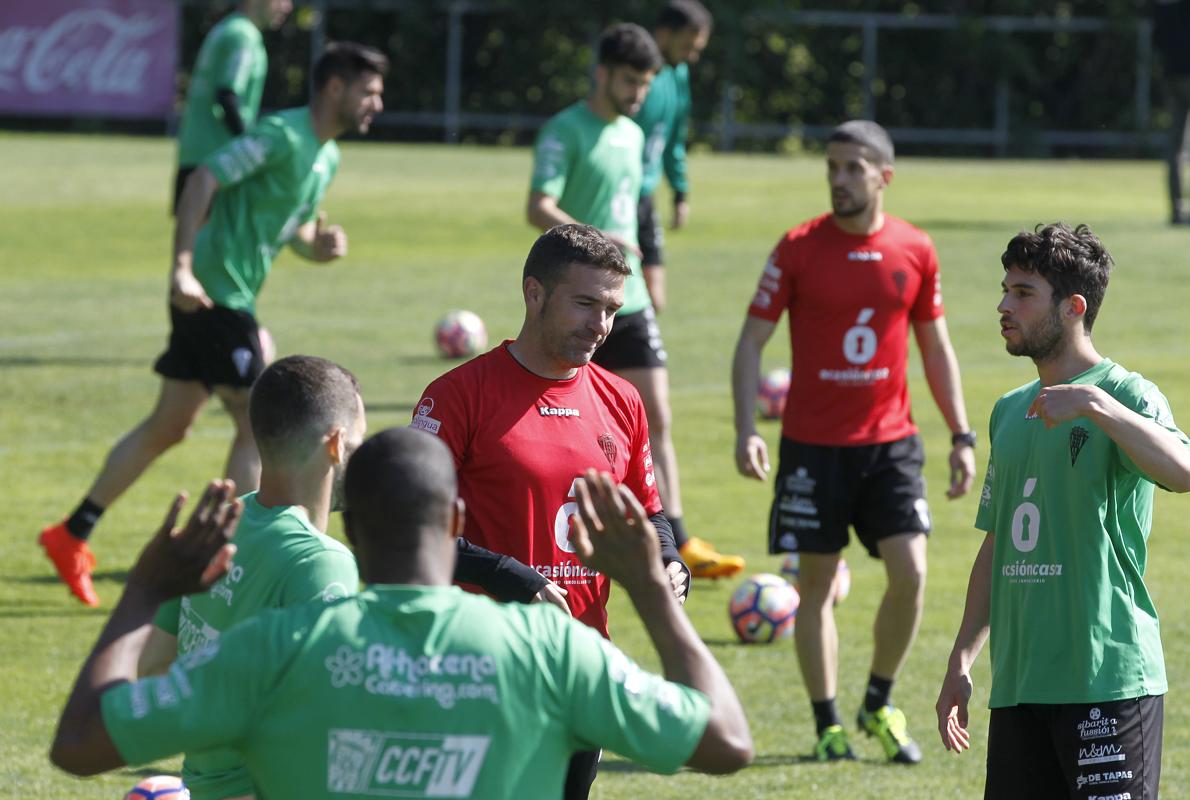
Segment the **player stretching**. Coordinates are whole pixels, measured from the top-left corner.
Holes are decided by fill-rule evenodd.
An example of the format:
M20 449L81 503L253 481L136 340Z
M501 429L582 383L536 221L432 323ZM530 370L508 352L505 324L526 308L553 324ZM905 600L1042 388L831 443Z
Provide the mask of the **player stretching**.
M241 0L235 11L214 26L203 41L191 76L178 134L178 162L173 201L175 211L187 178L211 153L251 127L257 119L269 63L260 30L267 28L275 29L281 26L293 7L292 0Z
M182 440L213 391L219 397L234 422L236 430L225 472L244 491L257 487L260 465L248 418L249 388L264 367L254 303L277 252L287 244L306 260L329 261L347 254L347 236L339 226L325 227L317 208L337 170L340 154L333 139L350 131L365 132L380 109L387 58L372 49L350 43L330 45L313 68L314 95L310 106L287 110L265 119L250 132L211 154L188 179L178 208L170 289L171 333L168 346L154 366L163 379L156 406L147 418L117 442L82 502L65 521L42 530L39 540L64 582L86 605L99 605L91 580L95 560L86 542L100 516L162 453Z
M606 607L610 586L606 577L581 563L570 540L570 518L576 511L575 481L587 469L607 470L639 500L662 538L661 552L678 596L683 598L688 584L655 486L647 425L640 398L631 385L588 361L606 336L622 300L628 267L618 247L589 225L561 225L540 236L527 257L521 284L527 313L518 337L445 374L426 388L413 417L413 426L438 435L452 451L459 474L459 492L470 508L465 532L468 539L485 548L513 556L564 588L573 617L608 636ZM585 798L595 775L597 752L576 755L564 796Z
M618 580L631 597L661 658L667 680L646 672L592 631L550 609L498 605L450 587L454 544L465 517L448 449L429 435L405 428L385 431L362 444L345 473L346 528L368 588L358 596L332 604L312 603L257 615L161 676L132 683L144 632L160 599L203 590L226 566L235 510L221 511L230 494L216 483L183 530L170 538L177 507L130 573L125 593L81 672L62 715L51 753L54 763L76 774L93 774L129 763L144 763L185 749L227 745L242 753L262 798L454 797L499 800L558 797L568 757L577 742L608 747L656 771L673 772L683 765L719 774L739 770L753 757L747 722L729 681L672 596L658 560L656 537L638 503L606 475L587 474L578 484L576 542L585 564Z
M742 474L762 481L770 469L767 449L754 424L761 353L783 311L788 310L794 374L783 421L780 459L769 526L769 552L799 552L801 602L795 636L799 663L813 709L818 737L815 754L821 761L854 757L836 707L838 642L832 605L835 575L850 525L870 555L883 560L888 582L874 625L874 648L868 686L857 717L861 729L878 738L888 760L904 763L920 762L920 748L909 736L904 713L890 704L891 689L913 641L921 616L926 574L926 538L931 526L922 474L923 446L911 417L906 375L908 332L911 322L930 390L952 433L949 498L967 493L974 474L974 434L969 431L957 365L944 318L936 253L928 235L883 210L883 194L893 176L893 145L884 129L870 121L849 121L832 131L826 149L832 211L787 232L766 264L738 341L733 366L737 467Z
M1157 613L1144 581L1155 485L1179 492L1190 491L1190 441L1175 423L1167 401L1155 385L1098 354L1090 335L1106 291L1112 259L1090 229L1057 223L1012 238L1001 258L1005 273L998 313L1008 354L1032 358L1040 378L999 398L990 417L990 456L975 526L986 533L971 573L964 613L937 704L939 731L947 748L960 752L969 746L968 704L972 691L971 666L991 633L991 689L985 798L1108 798L1157 799L1162 753L1163 699L1167 687Z
M689 65L696 63L708 40L712 24L711 14L696 0L672 0L660 10L652 35L665 62L651 83L647 97L633 118L645 134L641 193L638 206L638 235L642 264L642 273L654 311L661 314L667 302L663 250L663 229L652 197L664 172L674 194L673 229L683 227L689 214L685 143L690 106ZM668 380L665 351L659 346L650 349L639 339L635 343L620 322L609 339L612 343L598 352L595 361L634 382L645 400L654 447L660 493L680 551L695 577L716 578L734 575L744 568L744 561L740 556L719 554L708 541L685 534L678 468L670 430L668 407ZM647 328L660 342L652 312L646 309ZM629 349L615 353L620 335Z

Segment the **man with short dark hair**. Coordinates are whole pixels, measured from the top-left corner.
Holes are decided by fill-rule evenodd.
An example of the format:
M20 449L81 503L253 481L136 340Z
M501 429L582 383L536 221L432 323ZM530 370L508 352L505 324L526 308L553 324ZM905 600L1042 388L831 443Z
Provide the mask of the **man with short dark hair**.
M638 235L644 280L653 309L645 309L650 335L660 343L659 327L651 315L662 313L667 302L663 250L664 231L654 204L654 194L664 173L674 193L673 226L675 230L685 225L689 212L685 143L691 104L689 67L697 62L709 38L713 17L698 0L670 0L659 12L652 34L665 63L650 84L648 95L633 118L645 134L641 190L637 213ZM729 577L742 571L745 562L740 556L720 554L710 542L686 533L676 453L672 439L669 408L667 355L661 346L649 349L633 338L628 316L615 325L608 344L595 355L596 362L628 379L639 389L645 402L652 440L659 490L678 546L694 577L713 578ZM662 363L654 363L654 352Z
M124 593L66 702L51 751L53 763L77 775L92 774L202 746L231 745L242 755L262 797L362 798L388 794L504 800L559 796L570 752L581 743L612 749L656 771L674 772L682 765L714 773L734 772L750 762L753 750L746 717L727 678L678 605L660 563L656 534L635 497L606 474L586 473L576 481L574 546L588 568L614 577L631 597L661 658L667 680L646 672L594 632L553 610L493 603L450 587L455 547L451 539L463 529L465 507L457 495L451 454L441 442L413 429L390 429L363 443L347 468L345 523L368 589L344 601L266 612L228 631L216 644L176 664L167 675L133 682L137 652L159 599L200 591L225 570L233 545L225 544L237 512L228 488L214 484L183 531L173 530L180 502L135 565Z
M877 738L888 761L913 764L921 760L920 749L908 734L905 714L891 703L891 689L912 644L921 618L926 574L926 539L931 525L922 472L924 449L911 415L906 373L909 327L913 328L928 385L951 433L949 498L967 493L974 475L974 434L969 431L957 363L944 319L937 256L927 234L883 211L883 195L893 176L893 143L885 130L874 122L854 119L833 129L825 154L832 211L787 232L766 263L738 341L733 364L737 467L742 475L763 481L769 470L767 446L756 430L755 413L761 354L782 313L788 309L793 375L783 419L780 458L769 525L769 552L799 554L801 601L795 635L799 663L813 710L818 740L814 753L820 761L855 758L836 708L838 647L833 608L840 551L848 544L850 526L871 556L883 560L888 583L876 617L871 671L857 721L864 732Z
M213 152L189 177L178 208L170 291L171 334L167 348L154 365L162 380L158 401L150 415L117 442L84 499L64 522L45 528L38 539L64 583L86 605L99 605L91 580L95 559L86 542L102 514L161 454L182 440L213 392L219 397L236 427L225 473L244 491L257 487L260 463L248 416L249 388L266 365L254 304L278 251L287 245L304 258L325 263L347 254L347 236L339 226L326 226L318 207L340 164L336 137L352 131L366 132L382 105L381 96L388 60L377 51L354 43L330 44L316 65L312 104L270 116L244 135Z
M215 25L203 40L190 79L178 134L178 161L172 209L175 213L187 178L209 154L252 127L258 117L268 66L268 59L261 32L265 28L275 29L280 27L293 8L292 0L241 0L234 11Z
M1040 378L1000 397L991 412L989 461L975 526L986 533L972 569L963 616L937 703L939 732L946 747L959 753L970 746L968 705L972 692L971 668L986 640L991 639L991 688L985 797L1013 799L1101 796L1151 800L1158 798L1166 679L1157 613L1144 580L1155 486L1178 492L1190 491L1190 440L1176 425L1167 400L1153 383L1098 354L1090 335L1107 287L1112 258L1088 227L1056 223L1014 236L1004 252L1000 328L1008 354L1032 358Z
M434 380L424 391L413 416L412 426L437 435L450 447L459 475L459 493L471 509L464 534L476 544L528 564L563 593L574 617L608 637L606 608L610 587L607 577L581 562L570 536L570 520L577 506L576 482L587 469L607 470L636 497L659 533L662 555L678 596L684 598L689 578L678 554L656 488L646 419L640 398L630 384L590 362L593 353L607 335L624 297L624 282L630 270L618 246L590 225L567 224L554 227L539 237L525 261L522 284L526 316L517 337ZM595 776L597 752L589 751L576 755L565 797L585 797Z

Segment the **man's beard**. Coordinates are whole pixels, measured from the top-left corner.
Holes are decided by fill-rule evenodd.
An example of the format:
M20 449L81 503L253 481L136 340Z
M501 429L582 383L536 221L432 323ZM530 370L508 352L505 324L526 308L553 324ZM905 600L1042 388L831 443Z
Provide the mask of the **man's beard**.
M1006 342L1006 350L1011 355L1028 357L1037 362L1050 360L1060 354L1065 348L1065 331L1061 323L1058 311L1054 308L1046 318L1028 331L1018 327L1020 338L1019 343Z

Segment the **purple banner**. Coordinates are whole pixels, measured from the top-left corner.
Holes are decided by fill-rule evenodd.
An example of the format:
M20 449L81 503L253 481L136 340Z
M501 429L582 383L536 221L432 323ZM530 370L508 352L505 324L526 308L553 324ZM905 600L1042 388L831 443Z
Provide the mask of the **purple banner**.
M128 117L165 117L173 112L179 17L178 5L171 0L0 0L0 113Z

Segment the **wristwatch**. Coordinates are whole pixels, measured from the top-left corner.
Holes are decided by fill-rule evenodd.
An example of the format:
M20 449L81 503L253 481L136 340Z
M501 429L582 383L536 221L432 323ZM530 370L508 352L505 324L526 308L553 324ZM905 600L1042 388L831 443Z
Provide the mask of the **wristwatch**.
M974 448L977 440L977 435L975 431L971 430L963 432L954 433L951 438L952 446L956 446L962 444Z

